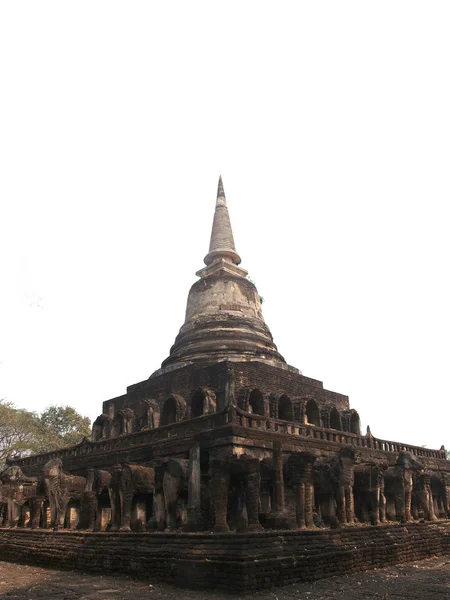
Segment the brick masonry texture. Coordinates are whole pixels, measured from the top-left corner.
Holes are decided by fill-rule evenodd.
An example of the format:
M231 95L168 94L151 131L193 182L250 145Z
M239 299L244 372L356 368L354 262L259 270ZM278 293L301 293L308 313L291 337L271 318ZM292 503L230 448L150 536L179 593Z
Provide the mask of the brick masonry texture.
M138 575L146 575L186 587L215 589L243 593L285 584L317 580L327 576L349 574L444 554L450 554L450 520L435 524L421 523L372 527L355 527L338 530L279 531L238 534L207 534L93 533L60 531L0 530L0 560L97 572L122 572Z

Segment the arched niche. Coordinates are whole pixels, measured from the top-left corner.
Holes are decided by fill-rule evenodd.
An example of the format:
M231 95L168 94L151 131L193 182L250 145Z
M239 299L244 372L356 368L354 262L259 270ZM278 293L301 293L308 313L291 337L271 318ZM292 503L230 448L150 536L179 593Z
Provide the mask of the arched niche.
M278 405L278 418L281 420L290 421L294 421L293 407L292 403L290 399L287 395L283 395L279 398Z
M342 426L341 419L339 413L335 407L332 407L329 414L329 425L331 429L340 430L342 430Z
M192 395L190 400L191 418L195 418L216 412L216 395L211 389L207 388L197 388Z
M359 414L355 411L351 413L350 422L350 432L359 435L361 434L360 429L360 421Z
M120 410L112 422L111 431L111 437L116 437L120 435L125 434L132 433L133 427L134 416L134 412L129 408L125 408Z
M97 441L101 439L109 438L111 431L111 420L108 415L104 414L100 414L96 419L93 424L92 431L92 441Z
M314 399L309 399L306 404L305 412L306 416L307 423L317 426L320 426L320 415L318 405Z
M262 393L259 389L255 389L250 392L248 403L248 412L264 416L265 412L264 405L264 398Z
M184 400L181 396L173 394L168 397L165 402L163 408L160 424L162 426L181 421L185 418L186 412L186 404Z
M136 426L137 430L149 429L153 429L158 427L160 423L160 408L156 400L152 399L144 399L135 410L136 418Z

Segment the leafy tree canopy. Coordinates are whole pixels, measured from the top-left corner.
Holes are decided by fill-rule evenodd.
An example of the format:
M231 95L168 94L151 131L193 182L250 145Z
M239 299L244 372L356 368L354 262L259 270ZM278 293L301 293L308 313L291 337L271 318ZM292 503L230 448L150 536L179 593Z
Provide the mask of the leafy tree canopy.
M17 457L25 456L35 453L48 451L77 444L85 437L89 437L91 432L90 421L88 417L83 417L74 408L67 406L49 406L40 414L22 409L18 409L10 402L0 399L0 469L2 469L8 456Z
M40 420L43 436L45 436L45 445L48 450L60 448L77 444L85 437L90 437L91 433L91 424L90 419L79 414L73 407L67 406L58 406L54 405L46 408L40 415Z

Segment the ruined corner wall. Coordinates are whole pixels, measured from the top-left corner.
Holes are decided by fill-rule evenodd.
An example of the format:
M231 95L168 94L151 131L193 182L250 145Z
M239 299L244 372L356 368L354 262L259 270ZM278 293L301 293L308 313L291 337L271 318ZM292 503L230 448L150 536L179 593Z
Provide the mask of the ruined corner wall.
M244 534L181 534L177 533L143 534L84 533L64 531L56 532L37 530L0 530L0 560L33 563L46 566L102 572L120 572L146 576L171 582L183 587L200 588L215 588L230 592L250 592L258 589L362 571L450 553L450 520L435 524L425 523L371 527L351 527L338 530L279 531Z

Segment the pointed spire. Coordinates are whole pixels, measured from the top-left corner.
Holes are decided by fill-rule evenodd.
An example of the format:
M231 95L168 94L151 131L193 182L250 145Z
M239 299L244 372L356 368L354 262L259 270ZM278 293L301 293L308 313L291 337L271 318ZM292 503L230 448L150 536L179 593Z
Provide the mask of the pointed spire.
M210 241L209 252L203 262L208 266L221 260L238 266L241 260L236 251L234 241L225 195L222 179L220 175L218 186L216 205Z
M219 177L218 190L217 195L217 199L221 198L222 196L225 200L225 195L221 174Z

